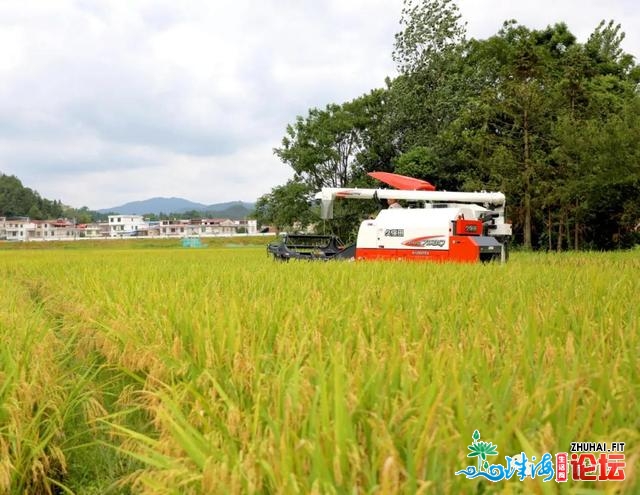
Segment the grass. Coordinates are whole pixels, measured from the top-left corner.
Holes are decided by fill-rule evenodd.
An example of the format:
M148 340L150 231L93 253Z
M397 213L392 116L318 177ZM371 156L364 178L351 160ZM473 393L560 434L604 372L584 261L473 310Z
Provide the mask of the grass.
M141 238L101 239L96 240L90 239L80 239L64 241L21 242L9 241L0 241L0 251L46 250L50 251L65 250L109 250L120 249L124 250L137 249L156 249L160 248L175 249L181 245L181 238L157 238L139 237ZM230 237L226 236L210 237L202 237L204 247L263 247L268 240L274 237L264 236L237 235Z
M0 384L0 493L38 492L103 493L637 493L640 431L638 305L640 258L634 253L514 254L507 265L446 265L393 262L347 263L274 263L266 258L264 247L233 249L217 243L204 249L133 245L70 249L0 250L0 326L5 344ZM499 456L489 461L504 464L504 455L567 452L572 441L626 441L626 482L555 484L533 480L490 483L453 475L476 460L465 456L475 429L498 447Z

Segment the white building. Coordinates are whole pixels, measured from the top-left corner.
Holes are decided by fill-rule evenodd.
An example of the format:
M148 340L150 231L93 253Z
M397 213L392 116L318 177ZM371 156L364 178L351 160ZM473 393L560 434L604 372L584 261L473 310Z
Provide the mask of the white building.
M0 217L0 240L15 241L42 241L65 240L135 237L156 237L177 238L198 236L203 237L243 235L254 235L258 233L257 220L235 220L218 218L182 220L165 220L150 222L145 222L141 215L110 215L106 223L75 224L75 222L66 219L46 220L31 220L26 217L8 218Z
M150 224L149 230L149 234L153 236L170 237L200 236L204 237L211 236L230 236L238 234L257 234L257 220L235 220L215 218L207 218L205 219L179 220L164 220Z
M149 228L147 223L146 223L141 215L108 215L109 233L110 237L121 237L142 235L146 235Z
M24 241L29 240L29 234L31 230L35 228L35 224L26 217L11 218L7 219L3 217L0 222L0 236L9 241Z
M237 232L241 233L245 233L249 235L254 235L258 233L257 220L253 219L247 220L238 220L238 227Z
M200 222L202 235L226 235L247 234L251 235L257 233L257 220L242 220L220 219L201 219Z
M163 237L178 237L178 238L186 236L195 235L198 233L192 224L191 225L189 220L172 219L174 220L162 220L154 223L150 228L150 235L157 235Z
M102 222L96 223L81 224L77 226L78 236L79 238L94 239L98 239L108 237L110 237L110 228L108 222Z
M53 240L74 240L77 236L77 230L74 223L66 219L58 219L56 220L47 220L41 221L35 220L31 221L32 227L28 229L28 238L24 240L42 240L46 241Z

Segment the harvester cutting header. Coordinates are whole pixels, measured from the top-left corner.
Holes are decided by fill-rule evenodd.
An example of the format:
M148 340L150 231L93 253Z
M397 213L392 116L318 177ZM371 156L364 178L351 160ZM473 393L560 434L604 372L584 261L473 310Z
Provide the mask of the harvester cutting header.
M424 180L383 172L373 172L369 175L398 189L324 188L314 196L321 204L321 216L324 220L333 218L333 204L338 199L358 199L399 200L408 202L411 206L407 208L389 208L381 210L375 218L363 221L360 226L355 246L332 250L324 254L325 258L336 258L353 257L357 260L366 259L401 259L470 262L497 260L506 261L507 253L507 242L512 233L511 225L505 222L505 195L499 192L458 192L436 191L434 186ZM270 246L274 256L278 256Z

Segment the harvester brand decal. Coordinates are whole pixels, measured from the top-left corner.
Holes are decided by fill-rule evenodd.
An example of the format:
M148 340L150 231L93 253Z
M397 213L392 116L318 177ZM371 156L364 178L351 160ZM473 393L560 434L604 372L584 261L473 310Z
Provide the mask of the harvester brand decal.
M362 192L355 190L342 190L344 191L340 191L336 192L336 197L342 198L351 197L358 197L362 196Z
M473 443L468 446L469 452L466 457L476 457L477 466L469 465L464 469L457 471L454 475L463 475L470 480L480 477L492 482L497 482L510 479L514 477L520 481L538 478L545 482L554 480L559 483L568 481L569 475L573 481L624 481L626 464L624 451L625 443L621 442L600 443L590 442L571 442L571 455L567 452L561 452L555 453L555 460L551 453L547 452L538 458L534 456L528 457L524 451L512 456L505 455L506 466L502 464L489 464L488 456L498 456L498 447L491 442L480 441L480 432L476 429L472 435Z
M473 233L477 232L478 228L478 226L474 224L469 224L465 226L465 231L468 232Z
M404 229L385 229L384 234L385 237L404 237Z
M441 236L425 236L427 237L422 237L408 240L403 242L402 244L407 246L416 247L434 247L441 248L445 246L446 240Z

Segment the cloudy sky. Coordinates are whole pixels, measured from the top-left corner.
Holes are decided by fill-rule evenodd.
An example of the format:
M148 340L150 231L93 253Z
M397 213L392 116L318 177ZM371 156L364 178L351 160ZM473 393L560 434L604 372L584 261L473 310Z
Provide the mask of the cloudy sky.
M331 102L342 103L382 85L385 77L396 75L391 56L394 33L398 30L402 0L119 0L0 0L0 172L15 175L41 195L77 207L102 208L157 196L177 196L205 203L239 200L252 201L292 176L290 170L273 156L272 149L280 144L287 124L313 107L321 107ZM533 29L564 20L580 41L584 41L602 19L615 19L627 34L624 49L640 58L640 8L635 0L539 0L533 3L505 0L457 0L471 37L484 38L496 33L505 19L514 18Z

